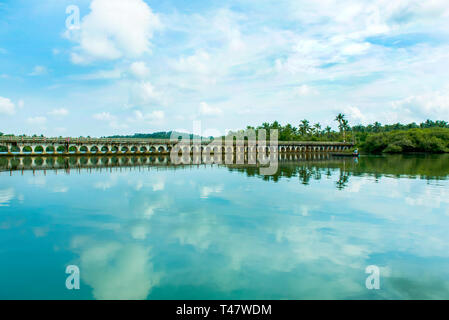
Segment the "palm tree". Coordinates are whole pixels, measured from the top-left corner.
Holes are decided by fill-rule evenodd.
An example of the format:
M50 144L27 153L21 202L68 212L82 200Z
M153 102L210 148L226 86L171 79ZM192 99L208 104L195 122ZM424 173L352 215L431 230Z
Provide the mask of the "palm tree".
M380 123L376 121L374 124L374 132L378 133L378 131L379 133L382 126L381 123Z
M315 133L318 135L320 134L321 129L321 125L320 123L316 123L314 126Z
M332 128L330 126L326 126L325 130L329 139L331 132Z
M304 119L305 120L302 120L300 125L299 126L299 130L301 134L303 136L309 133L310 129L311 129L310 124L308 120Z
M344 142L346 142L345 139L345 134L346 132L351 130L351 126L350 128L348 120L344 119L342 120L343 132L343 136Z
M343 135L343 139L345 142L345 134L343 122L347 120L345 120L345 115L341 113L339 113L335 119L339 124L338 126L340 130L340 134L341 132Z

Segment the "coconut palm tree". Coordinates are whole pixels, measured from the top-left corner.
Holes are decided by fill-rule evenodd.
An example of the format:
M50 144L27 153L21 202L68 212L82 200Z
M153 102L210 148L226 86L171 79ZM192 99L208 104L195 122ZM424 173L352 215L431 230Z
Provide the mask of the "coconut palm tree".
M310 123L308 120L304 119L304 121L303 119L299 125L299 131L302 136L307 135L310 131L311 130Z
M378 131L379 133L382 127L381 123L380 123L376 121L374 124L374 132L378 133Z
M327 134L327 137L330 138L330 136L332 128L330 126L326 126L325 130Z
M340 131L343 135L343 139L345 140L345 134L343 122L347 120L345 120L345 115L341 113L339 113L335 119L339 124L338 126Z
M346 132L351 130L351 128L350 128L348 120L344 119L343 119L342 123L343 129L343 138L345 143L346 141Z
M315 134L320 135L321 128L322 128L320 123L315 123L313 127L314 127Z

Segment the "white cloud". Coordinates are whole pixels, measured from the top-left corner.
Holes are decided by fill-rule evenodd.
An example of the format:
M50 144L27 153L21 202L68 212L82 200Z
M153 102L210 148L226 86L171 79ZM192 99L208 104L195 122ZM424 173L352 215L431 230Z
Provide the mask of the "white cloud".
M15 114L15 105L10 99L2 97L0 97L0 114L12 115Z
M61 117L67 116L69 113L69 111L67 109L63 108L58 108L60 109L55 109L49 112L48 114L52 116Z
M209 53L204 50L199 50L192 55L185 57L181 57L174 66L180 71L185 72L192 72L204 74L209 74L215 71L211 62L211 57Z
M14 189L12 188L9 188L5 189L0 189L0 207L5 206L9 206L10 201L14 198L15 194Z
M50 231L49 227L35 227L34 229L33 227L33 232L36 237L39 238L47 236L48 232Z
M72 54L72 61L75 63L88 63L97 60L113 60L126 57L133 58L141 56L142 54L150 52L150 41L155 30L161 27L159 18L143 0L130 0L126 1L116 0L93 0L90 6L91 12L82 19L80 31L76 34L69 34L68 36L79 44Z
M31 117L27 118L27 122L30 124L35 125L43 125L45 124L47 120L46 117L41 116L37 116L35 117Z
M149 69L145 63L146 62L138 61L140 62L135 62L131 64L130 69L131 73L136 77L141 79L146 77L149 73Z
M43 66L35 66L32 72L28 74L31 76L38 76L43 75L47 73L47 68Z
M102 121L111 121L116 120L116 117L112 115L108 112L101 112L103 113L94 114L93 117L94 119Z
M348 107L344 108L344 114L348 116L349 120L350 120L357 123L365 123L366 119L366 116L362 113L360 109L354 106L346 106Z
M134 238L132 239L141 240L145 240L149 231L148 232L148 228L144 225L137 225L133 227L131 231L131 236Z
M348 55L357 55L362 54L369 50L371 46L369 43L353 43L343 47L342 52L343 54Z
M219 185L215 186L205 186L201 188L200 197L201 198L205 199L209 198L210 195L216 193L218 194L223 192L223 185Z
M151 261L150 248L143 246L132 244L121 244L120 242L98 243L89 239L85 240L80 240L74 239L72 243L74 249L80 253L80 266L84 274L83 278L89 286L93 288L93 294L96 299L106 299L129 300L145 299L151 291L151 289L159 283L160 279L160 275L154 271ZM142 232L138 231L135 235L139 237L143 236Z
M161 95L150 82L146 81L136 82L132 87L132 95L131 99L134 104L146 105L152 102L158 102L161 97Z
M421 95L411 96L405 99L399 101L393 102L393 112L400 114L403 117L405 117L419 121L429 118L443 120L449 119L449 92L441 92L437 92L429 93Z
M205 102L201 102L200 104L199 111L201 115L210 116L219 116L223 114L223 112L220 108L211 106L209 105Z
M151 113L147 113L145 114L138 110L136 112L135 110L133 117L128 118L129 123L130 122L147 122L151 123L156 121L160 121L164 119L165 118L165 114L164 112L159 110L153 111Z
M107 181L103 182L98 182L94 184L94 188L99 189L104 191L109 189L115 186L115 182L111 181Z
M68 130L64 127L58 127L54 128L54 131L59 134L62 134L66 132Z
M165 182L164 180L160 180L152 184L152 190L156 192L157 191L163 191L165 188Z
M307 85L301 85L294 90L297 95L301 96L305 96L317 94L318 92L316 89Z
M113 129L124 129L128 128L128 125L117 116L112 114L108 112L101 112L103 113L98 113L93 115L93 118L100 121L108 122L109 126Z
M76 80L101 80L120 79L122 76L122 70L118 68L114 68L116 69L108 70L100 70L92 73L80 75L70 77Z
M69 187L63 186L57 186L59 187L54 187L53 190L54 193L67 193L69 191Z

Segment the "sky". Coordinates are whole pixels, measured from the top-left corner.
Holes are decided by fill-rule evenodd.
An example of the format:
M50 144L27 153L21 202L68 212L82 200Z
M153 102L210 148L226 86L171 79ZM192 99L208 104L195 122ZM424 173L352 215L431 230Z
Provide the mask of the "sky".
M373 123L420 122L429 119L449 121L449 2L445 0L358 0L324 0L316 1L294 0L259 1L139 0L0 0L0 132L18 134L43 134L47 136L101 136L175 130L194 132L201 123L201 134L208 136L275 121L296 126L304 119L336 128L335 116L342 111L353 125Z

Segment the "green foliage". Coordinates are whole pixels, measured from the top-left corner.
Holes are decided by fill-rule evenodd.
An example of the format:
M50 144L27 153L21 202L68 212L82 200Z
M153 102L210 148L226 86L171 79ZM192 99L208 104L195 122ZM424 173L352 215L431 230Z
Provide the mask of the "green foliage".
M338 133L328 126L323 129L319 123L312 125L307 119L301 120L297 128L289 124L283 126L277 121L271 123L264 123L255 129L265 129L269 137L270 128L279 130L279 140L284 141L354 141L365 153L406 153L415 152L438 153L449 152L449 123L439 120L435 121L429 120L420 124L412 123L405 125L399 123L391 125L383 125L378 122L366 126L360 125L350 127L343 114L339 114L335 119L338 123ZM254 129L248 126L247 129Z
M124 136L120 135L116 135L107 137L108 138L117 138L148 139L170 139L172 135L172 134L182 138L198 139L202 138L200 137L192 134L176 132L177 131L169 131L167 132L159 132L148 134L139 133L132 135L128 135Z
M390 153L417 152L440 153L449 152L449 128L418 128L407 130L408 131L400 130L371 134L366 139L361 145L363 151L370 153Z

